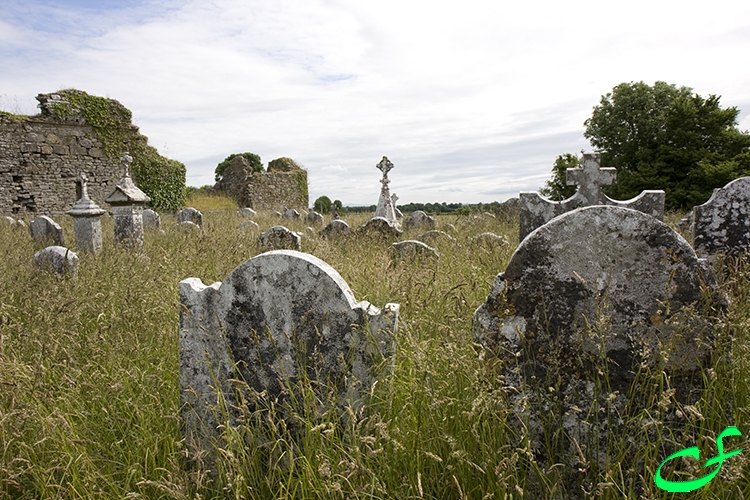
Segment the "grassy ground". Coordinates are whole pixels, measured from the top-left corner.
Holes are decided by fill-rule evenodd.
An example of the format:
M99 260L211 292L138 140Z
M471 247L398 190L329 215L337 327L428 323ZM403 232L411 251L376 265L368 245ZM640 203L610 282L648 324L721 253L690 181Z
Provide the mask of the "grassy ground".
M610 435L611 460L603 464L593 456L567 456L554 416L546 429L552 461L539 462L518 427L509 425L510 412L491 362L479 358L471 334L472 313L485 300L495 275L504 268L517 244L518 221L499 218L439 217L440 228L453 223L457 242L437 245L441 258L437 267L392 266L386 243L351 240L332 243L306 231L303 221L285 224L304 233L303 250L324 259L344 277L358 298L380 306L390 301L402 304L393 374L373 387L371 404L355 419L341 420L331 415L309 420L304 437L294 442L284 430L262 421L264 440L253 429L228 429L214 473L189 457L180 433L178 375L178 282L186 277L199 277L206 283L223 280L237 265L258 253L254 233L237 230L242 220L230 206L193 203L204 212L204 231L197 235L173 230L174 216L161 215L165 234L147 232L142 254L113 246L111 218L103 221L105 251L100 256L82 255L77 278L61 278L32 269L31 256L39 248L26 231L0 223L0 346L0 498L496 498L547 497L672 498L653 485L653 475L660 462L666 458L662 417L682 418L688 431L684 445L699 444L702 460L716 455L714 439L728 424L750 434L748 375L748 320L750 309L748 266L740 261L717 262L722 287L733 301L725 315L709 318L717 327L717 345L712 368L706 371L704 397L688 409L672 400L663 374L645 374L640 387L649 387L653 407L627 421L631 435ZM750 450L725 461L719 476L695 494L695 498L742 498L750 495ZM486 230L505 236L510 245L493 249L472 244L469 238ZM261 213L256 219L263 230L279 223L278 219ZM71 219L59 217L71 245L73 238ZM744 437L727 440L727 451L747 444ZM352 227L361 224L368 215L347 216ZM406 233L402 239L415 238L418 233Z

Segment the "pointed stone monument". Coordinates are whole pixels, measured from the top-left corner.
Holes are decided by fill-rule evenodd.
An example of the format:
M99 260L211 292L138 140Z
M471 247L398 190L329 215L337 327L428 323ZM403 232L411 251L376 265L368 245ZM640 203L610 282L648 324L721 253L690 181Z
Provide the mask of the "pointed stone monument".
M390 223L394 225L398 223L396 213L391 195L390 196L388 185L390 181L387 176L388 172L395 166L391 163L385 155L380 162L376 166L383 174L383 175L380 181L382 185L379 200L376 208L375 217L381 217L385 219Z
M102 250L103 245L102 240L101 217L106 211L98 206L94 201L90 199L87 190L87 178L85 174L81 172L80 177L82 196L67 213L74 219L74 230L76 242L76 248L81 252L88 252L96 254Z
M129 165L133 160L126 151L120 159L124 167L124 176L117 184L114 191L104 201L113 207L114 227L114 239L116 243L124 243L129 244L136 248L143 248L143 211L150 198L137 187L129 175Z

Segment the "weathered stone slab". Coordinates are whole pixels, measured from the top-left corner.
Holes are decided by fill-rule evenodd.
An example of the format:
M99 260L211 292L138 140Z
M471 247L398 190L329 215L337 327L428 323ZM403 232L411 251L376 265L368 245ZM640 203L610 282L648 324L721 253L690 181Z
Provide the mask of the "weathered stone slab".
M332 219L326 227L322 229L319 233L320 237L329 238L348 235L351 233L351 229L349 225L344 221L340 219Z
M2 220L6 221L9 226L14 227L26 227L26 223L21 219L16 219L10 216L4 216Z
M321 226L324 222L324 217L319 213L315 211L309 211L305 218L307 222L315 226Z
M202 229L203 219L202 213L196 209L191 207L186 207L177 213L177 223L186 222L191 222L195 224Z
M79 260L77 254L62 246L50 246L35 253L33 257L33 264L39 268L51 270L60 275L65 275L68 273L73 276L77 275Z
M241 224L240 223L239 229L243 231L258 231L260 230L260 226L255 221L249 220L251 221L246 221Z
M299 220L301 217L300 213L295 209L286 209L282 215L282 219L293 220Z
M428 216L425 212L418 210L413 212L403 220L404 229L428 230L436 228L437 221L434 217Z
M500 235L490 232L485 232L479 234L475 236L470 239L471 243L475 245L482 246L490 248L499 247L508 245L508 242L506 238Z
M192 221L186 220L187 221L177 222L176 227L181 231L187 233L191 233L195 232L198 233L202 230L200 226Z
M142 221L144 230L148 230L153 229L157 231L161 229L160 220L160 215L155 211L151 209L144 209L142 213Z
M414 240L407 240L398 242L392 244L393 253L392 260L395 262L399 261L411 263L428 262L435 262L439 260L439 253L433 248L420 241Z
M124 169L124 175L115 187L114 191L106 198L105 202L111 205L114 223L114 242L125 244L139 249L143 247L144 232L143 221L143 211L150 198L136 186L129 174L129 164L133 161L126 151L121 158Z
M586 153L583 157L583 166L575 169L568 169L567 184L579 184L578 191L570 198L557 202L548 199L535 192L523 192L519 194L519 210L520 219L519 240L521 241L531 232L559 215L585 206L602 205L616 206L633 209L650 215L660 220L664 218L664 206L665 192L660 190L646 190L636 197L625 201L614 200L606 196L601 190L601 186L614 183L616 173L614 168L606 167L600 167L601 159L599 153Z
M454 244L456 243L456 239L447 233L443 231L439 230L430 230L419 236L417 239L429 245L432 245L440 243L449 243Z
M103 249L103 243L101 223L101 217L106 211L102 209L89 197L87 183L88 179L85 173L80 174L81 197L66 214L74 218L74 231L77 250L97 254Z
M709 200L704 204L694 207L691 216L691 229L693 237L693 245L697 253L703 257L720 253L735 254L744 253L750 250L750 177L742 177L731 182L722 188L716 189Z
M239 214L243 217L249 218L253 218L257 216L257 212L251 208L247 207L245 207L238 210Z
M396 239L403 233L395 225L395 224L382 217L373 217L369 219L361 226L357 230L357 235L372 236L389 239Z
M262 233L258 238L258 243L261 248L268 249L278 249L301 250L301 237L296 233L283 226L275 226Z
M49 217L45 216L39 216L30 223L29 228L33 239L39 241L51 241L56 246L64 246L64 236L62 227Z
M225 401L230 413L236 402L237 379L281 408L293 402L291 396L296 395L301 380L307 379L323 405L331 401L330 394L336 395L337 403L347 402L357 408L363 403L382 368L388 369L390 363L382 363L393 354L399 308L398 304L388 304L381 310L364 301L358 302L342 277L326 263L314 256L293 251L283 250L263 253L245 262L233 270L223 282L206 286L197 277L180 281L180 301L183 306L180 317L180 370L181 412L189 444L197 443L204 450L217 434L217 426L227 424L217 417L220 399ZM258 396L249 396L248 400L255 401Z

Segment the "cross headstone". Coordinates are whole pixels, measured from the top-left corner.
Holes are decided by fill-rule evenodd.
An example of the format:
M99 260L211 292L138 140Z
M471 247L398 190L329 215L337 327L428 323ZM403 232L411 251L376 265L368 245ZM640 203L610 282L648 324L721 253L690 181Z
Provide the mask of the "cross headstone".
M581 207L597 205L606 205L630 208L650 215L663 221L665 193L660 190L645 190L638 196L630 200L622 201L614 200L606 196L601 190L601 186L613 184L616 178L616 169L609 167L601 168L601 157L599 153L583 153L583 166L566 171L566 182L570 185L578 184L578 190L573 196L560 202L556 202L543 197L536 192L523 192L519 194L520 223L519 240L521 241L531 232L559 215Z
M96 254L102 250L103 245L101 223L101 217L106 211L102 209L89 197L87 189L87 176L82 172L80 175L81 197L66 214L74 218L74 231L76 242L76 248L82 252L88 252Z
M376 208L375 217L380 217L384 218L391 223L397 224L397 219L392 198L389 192L388 185L390 181L387 176L389 171L394 167L393 163L389 161L387 157L384 156L380 162L375 166L381 171L383 175L380 181L381 183L381 190L379 199Z
M286 407L304 401L299 384L309 381L322 411L348 404L357 409L361 407L382 370L388 370L391 363L385 362L393 353L399 308L399 304L388 304L381 310L364 301L358 302L342 277L327 263L311 255L289 250L265 252L239 265L222 282L206 286L197 277L180 281L180 322L179 347L181 411L188 444L210 452L220 425L237 424L234 411L240 403L235 396L237 391L254 392L255 396L246 395L248 400L257 400L258 395L275 404L280 416ZM229 412L229 423L221 417L224 409ZM236 384L241 379L249 389Z

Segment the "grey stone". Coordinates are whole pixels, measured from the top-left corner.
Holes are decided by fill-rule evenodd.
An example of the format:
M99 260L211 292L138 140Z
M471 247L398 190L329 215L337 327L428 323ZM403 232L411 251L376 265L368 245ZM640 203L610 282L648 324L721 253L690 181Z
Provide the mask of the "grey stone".
M160 215L152 209L144 209L142 213L142 218L143 226L144 230L150 229L161 230L160 219Z
M429 230L435 228L437 222L435 218L427 215L426 213L420 210L418 210L413 212L403 220L404 229Z
M611 199L601 192L601 186L614 183L616 176L616 170L610 167L600 168L601 159L599 153L585 153L583 157L583 167L568 170L566 179L568 184L578 184L578 190L571 198L558 202L553 201L541 196L536 192L523 192L519 194L520 218L519 240L521 241L536 228L548 222L555 217L575 209L587 206L600 205L618 206L633 209L650 215L660 220L664 218L664 191L658 190L647 190L631 200L621 201Z
M319 232L320 236L326 238L331 238L339 236L345 236L351 234L351 229L349 225L344 221L340 219L335 219L330 221L328 225Z
M750 248L750 177L742 177L732 181L722 188L715 189L710 199L705 203L694 208L689 218L693 240L693 245L697 253L701 256L708 256L720 253L733 254L746 253Z
M388 178L388 172L394 167L393 163L389 161L387 157L384 156L380 162L375 166L382 172L380 197L376 206L375 217L384 218L392 224L397 224L397 218L393 200L390 194L388 186L390 182Z
M306 215L305 219L307 222L315 226L319 226L323 224L324 220L323 215L315 211L311 211Z
M420 241L414 240L406 240L392 244L393 254L392 260L395 262L401 261L402 262L414 263L435 262L439 260L439 253L433 248Z
M104 201L111 205L114 222L114 239L115 243L125 244L140 249L143 245L144 234L143 221L143 211L150 198L137 187L129 175L129 164L133 161L126 151L121 158L124 169L124 174L111 194Z
M397 228L395 224L390 222L385 218L376 216L369 219L357 230L357 235L374 236L379 238L396 239L402 234L402 231Z
M274 226L261 234L258 238L258 243L261 248L268 249L278 249L301 250L301 237L296 233L283 226Z
M282 215L282 219L293 220L299 220L301 217L300 213L295 209L286 209Z
M246 221L241 224L240 223L239 229L245 231L258 231L260 230L260 226L254 221Z
M59 224L49 217L45 216L40 216L32 221L29 226L32 238L39 241L51 241L56 246L65 246L63 230Z
M202 218L202 213L196 209L191 207L186 207L177 213L177 223L186 222L192 222L200 228L202 228L203 221Z
M251 208L247 207L246 207L239 209L239 213L242 217L253 218L257 216L257 212ZM245 158L239 157L240 158L244 159Z
M388 304L381 310L364 301L358 302L342 277L326 263L314 256L282 249L261 254L236 267L223 282L206 286L197 277L180 281L180 330L179 347L181 410L187 442L210 452L217 436L218 425L243 425L235 419L234 409L240 404L235 395L242 390L247 401L257 401L259 397L274 403L283 419L284 409L302 402L300 383L305 378L315 392L319 412L335 407L353 406L355 410L364 404L373 384L381 374L380 370L389 370L392 363L384 362L393 355L399 308L398 304ZM225 408L229 414L228 421L218 417Z
M439 230L430 230L419 236L417 239L429 245L443 242L444 243L448 243L455 244L457 240L451 236L447 233L443 231Z
M101 217L106 211L100 208L88 195L87 176L83 173L80 174L81 197L66 214L74 218L74 231L76 242L76 247L79 251L97 254L102 251L103 245L101 222Z
M73 276L77 275L79 260L77 254L62 246L50 246L35 253L33 257L33 264L39 268L51 270L60 275L65 275L68 273Z
M592 387L603 362L608 386L600 404L623 412L626 407L637 413L640 409L629 405L626 397L638 371L645 368L668 374L682 401L690 400L697 388L685 382L709 361L713 340L712 327L694 310L702 303L701 282L716 290L716 284L709 269L682 237L657 219L638 211L618 207L594 206L574 210L558 217L529 234L515 251L505 271L497 275L490 296L475 312L473 329L475 340L485 348L485 353L500 357L504 383L512 393L511 403L517 412L542 411L554 404L552 399L560 397L567 431L589 429L606 437L606 429L582 423L580 411L594 404ZM549 395L547 387L558 383L559 389ZM607 406L606 396L617 397Z
M492 248L493 247L497 247L509 245L506 238L500 235L490 232L485 232L471 238L471 243L478 245Z

